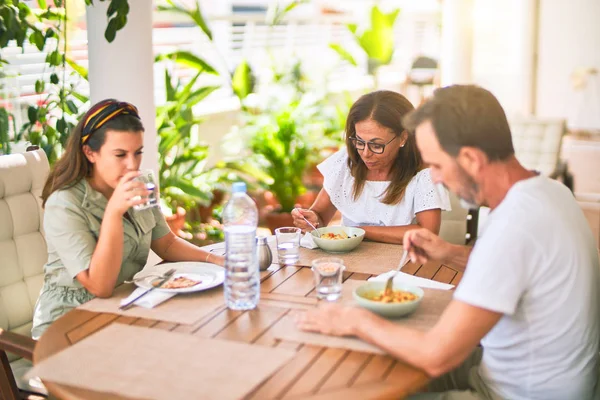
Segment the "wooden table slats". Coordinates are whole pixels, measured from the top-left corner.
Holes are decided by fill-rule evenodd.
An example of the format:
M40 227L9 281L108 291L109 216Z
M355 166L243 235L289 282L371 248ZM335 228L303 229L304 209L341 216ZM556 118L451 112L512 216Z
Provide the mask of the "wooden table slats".
M422 387L429 380L424 373L389 356L364 353L334 348L328 348L278 340L270 334L270 329L289 313L299 309L307 309L317 304L314 289L314 277L310 268L293 266L281 267L273 265L262 276L260 306L255 310L244 312L229 310L223 305L192 325L181 325L153 320L75 310L70 312L53 324L39 342L33 359L37 362L77 342L112 323L121 323L196 335L202 337L238 341L266 346L280 347L297 351L295 358L249 394L245 399L293 399L300 398L315 399L353 399L401 397ZM431 262L423 265L409 263L403 268L403 272L445 283L458 284L463 273L450 266ZM90 398L120 398L115 396L90 392L80 389L47 383L50 390L63 398L72 399L81 398L82 393L88 393ZM344 279L365 280L372 276L368 271L344 274Z
M436 262L428 262L428 263L421 265L414 275L420 277L428 279L433 279L435 275L441 267L440 263Z
M447 283L451 283L457 273L457 271L450 268L444 265L442 265L433 277L434 280L441 282Z

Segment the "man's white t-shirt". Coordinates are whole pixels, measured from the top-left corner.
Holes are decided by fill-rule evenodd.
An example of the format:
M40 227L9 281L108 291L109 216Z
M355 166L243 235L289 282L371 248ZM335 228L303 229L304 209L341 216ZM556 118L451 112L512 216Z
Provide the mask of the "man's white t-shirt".
M348 156L347 151L344 147L317 166L324 177L323 187L328 194L332 203L342 214L342 225L349 226L375 225L380 226L402 226L414 223L416 214L427 210L436 209L447 210L451 209L449 197L446 189L433 183L429 168L419 171L408 184L403 197L398 204L389 205L381 202L384 194L389 185L390 181L366 181L361 195L355 200L353 196L353 186L355 181L348 166Z
M478 240L471 254L464 276L455 293L454 298L465 303L504 314L498 323L482 340L483 357L479 372L484 380L494 392L506 399L582 400L591 398L598 374L600 307L600 268L596 244L586 219L570 191L561 183L542 176L538 176L515 183L502 202L490 215L482 235Z

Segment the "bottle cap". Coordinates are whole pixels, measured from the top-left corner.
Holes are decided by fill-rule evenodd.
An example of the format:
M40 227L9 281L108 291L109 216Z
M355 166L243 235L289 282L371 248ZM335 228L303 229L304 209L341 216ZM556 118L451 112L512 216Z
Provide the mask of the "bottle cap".
M244 182L236 182L232 184L232 193L241 193L239 192L245 193L247 189L246 187L246 183Z
M267 244L267 237L265 236L256 236L256 242L259 244Z

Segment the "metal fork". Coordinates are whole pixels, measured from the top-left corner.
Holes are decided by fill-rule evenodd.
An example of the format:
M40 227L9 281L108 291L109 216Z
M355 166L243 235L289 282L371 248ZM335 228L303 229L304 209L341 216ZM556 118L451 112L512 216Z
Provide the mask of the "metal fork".
M406 261L408 255L408 251L405 249L401 258L400 262L397 267L390 276L387 281L385 286L384 293L386 295L388 295L392 293L393 284L393 280L396 275L398 272L403 266Z
M320 236L318 229L302 214L298 208L295 208L295 210L297 210L302 219L310 225L317 233Z
M148 289L135 298L131 300L127 303L120 306L119 309L121 310L125 310L129 308L138 300L149 293L153 290L159 288L167 282L174 274L177 271L173 268L164 273L162 279L156 285L152 284L152 286Z
M129 284L134 283L148 278L151 277L155 277L156 279L160 279L164 278L167 274L173 270L173 271L175 270L171 269L161 274L150 274L138 277L131 280L126 280L122 283Z
M147 275L132 279L133 280L124 280L123 283L128 284L134 283L141 280L151 277L161 278L164 275L151 274L149 274Z

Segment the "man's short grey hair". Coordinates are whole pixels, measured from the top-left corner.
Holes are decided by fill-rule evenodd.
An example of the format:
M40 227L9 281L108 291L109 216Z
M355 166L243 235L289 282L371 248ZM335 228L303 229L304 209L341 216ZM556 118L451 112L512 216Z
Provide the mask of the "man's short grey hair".
M442 149L452 156L456 157L462 147L472 147L480 149L486 154L490 161L503 161L515 154L509 125L504 111L500 104L493 94L483 88L473 85L454 85L448 87L437 89L432 98L406 116L403 120L403 124L406 129L414 133L417 127L426 121L430 121Z

